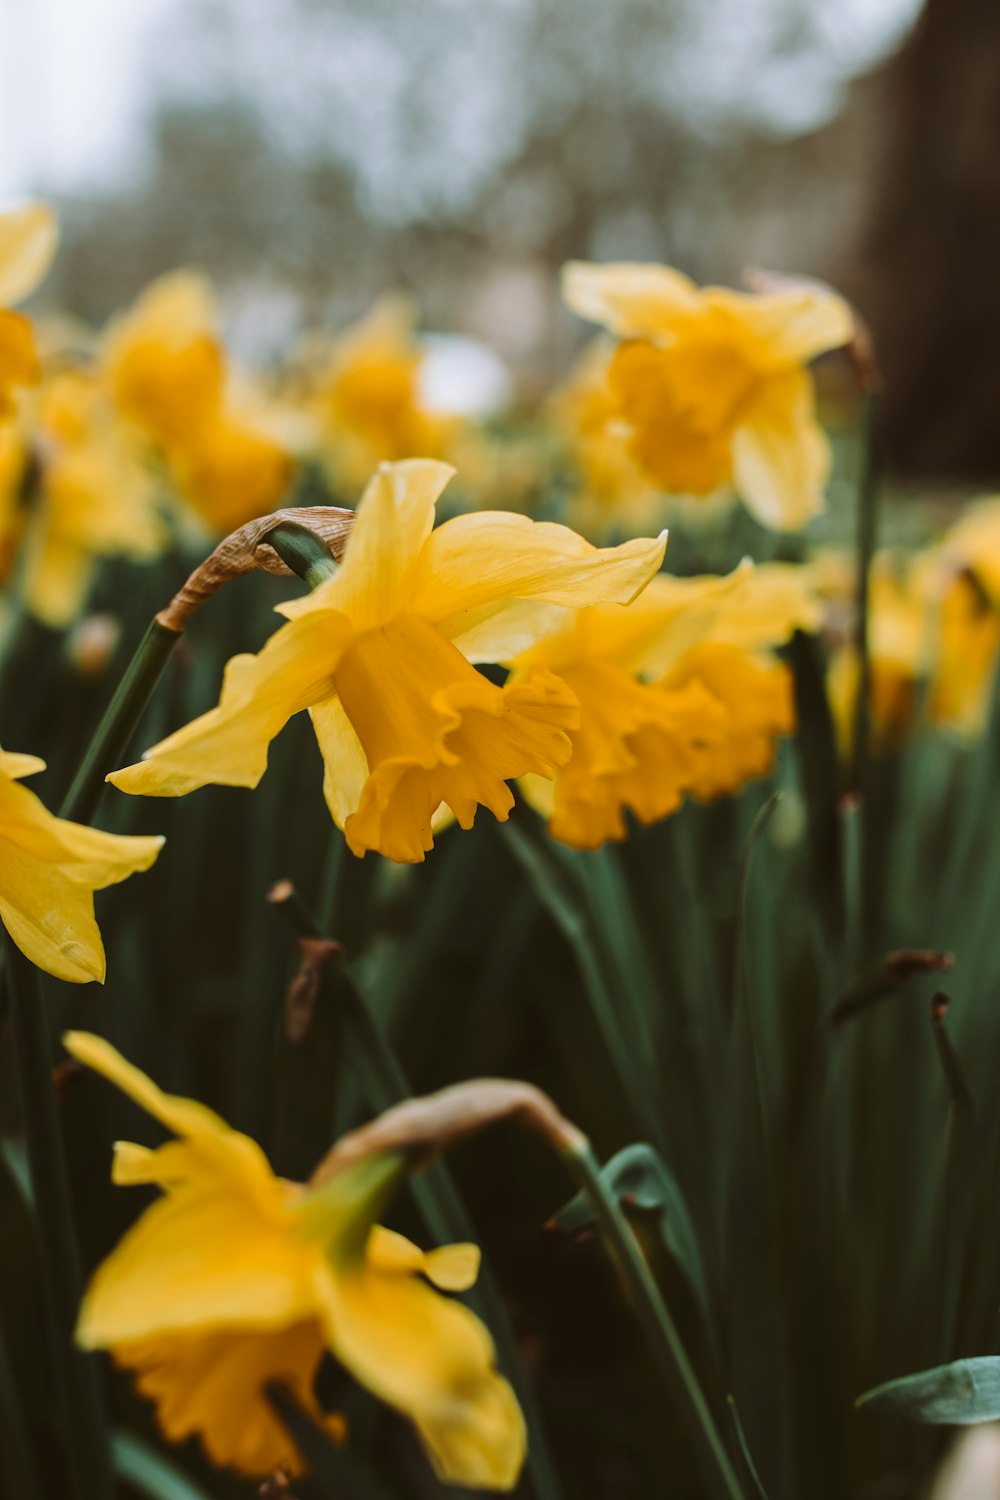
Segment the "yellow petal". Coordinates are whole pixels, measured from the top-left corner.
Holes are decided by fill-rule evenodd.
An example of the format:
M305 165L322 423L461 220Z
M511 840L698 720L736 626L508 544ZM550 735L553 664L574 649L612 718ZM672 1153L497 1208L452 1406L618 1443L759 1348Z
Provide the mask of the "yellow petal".
M46 762L38 757L27 754L4 751L0 750L0 775L17 779L36 774L46 768Z
M420 558L411 604L412 612L430 620L461 648L467 631L478 659L508 659L510 646L552 626L553 616L545 610L533 615L523 607L526 599L575 608L601 602L626 604L637 596L662 564L667 536L629 541L613 548L596 548L568 528L552 523L539 523L513 513L483 512L454 518L433 532ZM509 611L497 606L508 601ZM489 655L500 647L503 654Z
M620 337L655 337L669 334L677 323L700 315L701 295L695 284L680 272L662 265L629 262L600 265L572 261L563 268L562 293L566 305L580 316L602 325Z
M350 631L345 617L330 610L321 610L286 624L273 635L257 655L245 654L233 658L226 667L219 705L148 750L142 762L110 774L106 779L125 793L178 797L209 783L234 786L255 787L266 770L269 744L293 714L324 700L333 692L333 673Z
M374 1225L367 1243L366 1255L369 1265L382 1272L404 1274L422 1272L440 1289L454 1292L466 1290L477 1280L481 1257L478 1246L468 1243L449 1245L425 1252L403 1236L380 1225Z
M93 893L152 865L164 841L158 837L125 837L105 833L54 817L31 791L8 777L0 777L0 919L21 951L39 967L70 982L104 981L105 955L94 913ZM16 772L22 775L39 768L33 757L12 757Z
M0 215L0 306L10 306L23 300L35 289L47 272L54 257L58 239L58 231L55 213L47 204L36 202L17 210Z
M359 504L342 563L335 575L306 597L278 607L289 619L322 608L345 612L357 630L377 628L408 607L415 565L433 526L436 502L454 471L449 465L428 459L415 459L381 465L369 484Z
M166 1094L143 1072L125 1059L111 1043L94 1034L81 1031L71 1031L64 1034L62 1041L70 1055L105 1078L146 1112L172 1132L183 1137L201 1137L234 1134L222 1118L200 1102Z
M65 543L54 537L42 538L42 545L30 549L26 564L24 579L25 602L32 615L54 630L63 630L78 616L85 602L96 567L96 557L72 542Z
M796 369L768 378L732 438L734 484L750 511L768 528L786 531L799 530L824 507L823 491L829 468L829 445L815 417L813 386L809 373Z
M505 781L531 770L547 775L570 754L566 730L577 722L575 698L561 683L545 671L501 689L476 672L456 649L423 620L403 615L382 629L356 636L337 669L337 690L370 767L357 810L346 819L343 831L356 855L370 848L400 862L420 861L432 846L431 819L441 802L447 802L463 827L470 827L480 803L505 820L514 801Z
M664 679L663 689L677 692L697 682L721 704L725 713L718 736L703 746L689 788L691 795L706 801L738 791L748 780L769 774L774 764L778 738L794 731L795 713L791 674L785 663L760 658L733 646L709 642L690 651Z
M303 1471L303 1459L264 1393L272 1380L289 1388L299 1403L339 1441L347 1431L342 1418L321 1411L312 1387L324 1349L321 1329L315 1321L304 1320L285 1328L264 1332L230 1328L185 1333L167 1332L114 1348L116 1363L135 1371L138 1390L155 1404L160 1428L174 1444L198 1435L212 1462L260 1479L278 1469L296 1475Z
M823 353L840 348L851 342L854 335L854 319L849 303L828 288L819 285L801 284L787 291L750 294L714 287L706 289L706 298L713 306L724 308L741 321L766 350L767 358L776 365L805 364Z
M310 716L324 763L324 798L335 822L342 830L348 817L357 811L369 772L368 762L358 737L338 698L329 698L309 709Z
M36 347L34 331L30 322L24 315L0 308L0 410L10 405L9 388L36 382L40 374L40 365Z
M249 1328L276 1328L309 1316L313 1304L310 1279L318 1256L314 1248L290 1233L290 1223L282 1223L278 1211L278 1184L271 1178L275 1207L269 1213L263 1194L266 1179L254 1182L233 1164L213 1155L188 1185L176 1188L147 1208L95 1273L81 1305L77 1339L86 1348L105 1348L162 1333L207 1329L231 1322Z
M354 1275L337 1278L325 1274L318 1288L324 1307L327 1336L334 1353L364 1385L415 1421L440 1475L450 1481L498 1489L512 1488L523 1464L525 1445L524 1421L506 1383L494 1370L494 1351L488 1332L468 1309L439 1295L420 1280L367 1268Z

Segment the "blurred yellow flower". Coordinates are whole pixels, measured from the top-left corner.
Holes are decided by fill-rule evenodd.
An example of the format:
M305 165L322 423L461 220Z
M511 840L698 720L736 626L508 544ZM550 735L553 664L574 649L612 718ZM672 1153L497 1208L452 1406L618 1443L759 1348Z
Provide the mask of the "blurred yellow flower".
M553 394L548 404L548 415L556 435L566 444L578 481L569 498L570 516L583 530L605 535L610 528L638 528L648 525L663 508L663 495L641 470L632 455L630 431L620 422L616 399L607 378L615 350L610 341L601 338L589 344L569 377Z
M159 446L185 499L207 527L225 533L274 508L292 480L293 464L290 455L269 430L265 415L232 394L224 351L216 331L217 316L212 291L205 278L183 270L156 280L127 313L112 323L105 338L103 362L109 388L120 412Z
M265 1385L281 1381L337 1437L345 1431L341 1418L322 1413L314 1392L315 1373L328 1349L363 1384L413 1421L440 1479L502 1491L514 1487L526 1454L524 1422L510 1386L496 1371L490 1334L467 1308L433 1290L462 1291L475 1282L480 1254L469 1244L426 1252L374 1222L406 1168L400 1155L371 1156L316 1187L275 1178L260 1148L200 1103L165 1094L101 1038L72 1032L63 1039L70 1054L100 1072L177 1137L154 1151L124 1142L115 1147L114 1181L123 1184L154 1184L164 1189L95 1274L81 1307L77 1336L84 1348L109 1348L119 1364L136 1372L139 1389L155 1403L161 1427L173 1442L199 1434L212 1460L258 1477L281 1467L301 1473L303 1460L265 1398Z
M552 835L576 847L591 848L626 836L625 811L647 825L672 813L687 793L707 800L736 790L747 780L771 770L777 738L795 727L788 669L768 656L765 648L783 643L795 628L815 629L819 611L803 570L777 563L754 570L745 565L728 577L674 578L660 574L628 610L609 607L580 610L564 632L550 636L514 664L512 681L526 668L543 664L573 689L582 707L579 728L570 732L573 755L549 785L530 775L521 782L527 799L546 817Z
M51 208L42 203L35 203L0 215L0 421L9 416L13 408L13 392L16 387L32 383L38 379L40 370L33 330L27 317L10 309L30 295L47 272L55 254L58 234L55 216Z
M372 848L399 862L420 861L433 844L431 817L446 802L464 828L471 826L479 803L504 821L514 801L506 782L529 771L548 777L571 755L568 733L579 721L574 693L542 666L498 687L470 664L506 660L535 643L560 617L559 607L631 600L659 568L666 539L639 540L601 551L562 526L534 523L521 515L487 512L454 518L433 531L435 503L453 471L429 459L381 466L362 498L340 569L309 596L278 608L288 619L257 656L241 655L227 665L219 706L148 751L143 761L108 777L120 789L137 794L182 795L209 782L255 787L266 767L268 744L291 715L308 707L326 765L325 794L330 811L356 855Z
M57 818L46 809L37 796L19 784L21 778L44 770L45 762L33 756L0 751L0 919L15 944L34 964L61 979L74 982L103 981L106 967L105 955L94 913L93 893L152 866L164 841L160 836L130 837L115 835Z
M923 575L906 559L882 552L874 559L869 582L869 643L871 716L873 744L882 751L897 747L911 726L916 708L918 683L926 676L931 666L933 614ZM855 577L850 559L839 559L828 554L818 558L812 566L841 642L832 654L827 677L827 690L841 752L847 757L852 747L858 680L857 653L852 639Z
M845 301L823 288L808 286L754 295L713 286L701 289L678 271L663 266L625 263L598 266L573 261L564 270L563 289L566 302L577 314L603 325L621 340L609 366L610 424L626 433L631 456L650 481L667 491L705 495L732 483L753 515L773 529L797 530L822 508L830 448L816 419L813 385L805 366L819 354L845 345L852 337L852 315Z
M80 368L56 373L41 389L33 429L37 455L37 483L24 540L25 554L23 590L27 608L51 628L65 628L81 610L98 560L103 556L125 556L144 561L160 553L167 538L156 508L155 488L132 434L116 417L92 375Z
M378 463L420 456L443 457L446 439L456 425L454 418L428 411L421 398L421 368L425 356L415 338L416 308L409 297L391 293L381 298L364 318L346 330L333 344L327 364L318 377L317 398L319 421L335 482L349 492L361 486Z

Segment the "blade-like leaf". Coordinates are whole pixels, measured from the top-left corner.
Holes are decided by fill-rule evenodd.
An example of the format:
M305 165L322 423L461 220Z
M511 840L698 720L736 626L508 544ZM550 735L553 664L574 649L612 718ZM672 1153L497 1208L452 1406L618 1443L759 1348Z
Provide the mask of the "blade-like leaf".
M112 1460L115 1473L142 1494L153 1500L209 1500L207 1493L186 1476L176 1465L164 1457L153 1447L130 1432L118 1431L111 1436Z
M970 1425L1000 1419L1000 1356L985 1356L962 1360L890 1381L863 1394L856 1402L857 1407L877 1414L895 1416L919 1423L947 1425Z
M635 1143L621 1150L603 1166L602 1174L612 1192L628 1207L655 1214L660 1238L664 1248L682 1271L692 1289L710 1336L715 1342L717 1331L704 1263L693 1222L686 1201L676 1178L653 1147L645 1143ZM590 1227L594 1221L592 1206L581 1192L557 1213L553 1221L556 1227L571 1233Z

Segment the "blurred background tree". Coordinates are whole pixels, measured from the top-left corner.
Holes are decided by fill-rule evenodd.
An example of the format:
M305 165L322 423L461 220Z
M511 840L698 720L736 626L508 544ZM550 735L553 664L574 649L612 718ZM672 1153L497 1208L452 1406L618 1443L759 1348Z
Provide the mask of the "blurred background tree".
M1000 126L1000 12L985 0L615 0L424 0L183 0L128 9L118 0L94 0L72 58L53 64L51 37L73 12L69 0L25 8L0 5L0 65L9 79L7 145L0 150L0 190L54 191L64 211L67 244L50 295L99 320L156 274L180 263L202 264L221 284L231 337L245 354L269 356L298 331L355 316L387 285L409 286L419 294L428 324L484 336L525 375L549 380L565 362L577 333L552 292L558 266L569 257L665 259L701 278L738 281L746 264L824 276L855 296L873 323L889 378L888 433L896 468L912 473L978 481L996 467L1000 370L991 332L1000 218L994 211Z

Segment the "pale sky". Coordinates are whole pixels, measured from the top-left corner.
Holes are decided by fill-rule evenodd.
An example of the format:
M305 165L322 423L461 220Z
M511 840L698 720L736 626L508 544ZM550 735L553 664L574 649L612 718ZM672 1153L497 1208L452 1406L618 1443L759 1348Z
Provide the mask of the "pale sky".
M145 110L162 87L174 88L188 99L199 95L198 52L190 50L172 79L156 45L168 27L174 39L183 31L187 0L0 0L0 204L40 192L82 193L119 188L141 176L146 158ZM749 114L786 133L811 128L833 113L844 81L871 65L895 45L919 9L919 0L813 0L810 22L814 41L804 54L770 56L768 51L782 0L701 0L685 41L699 65L680 67L670 81L674 103L685 104L677 90L690 78L690 111ZM289 112L273 64L279 41L293 48L299 33L288 34L285 7L237 0L236 14L246 21L234 70L245 67L243 83L279 132ZM357 46L366 56L370 80L357 80L357 56L350 62L355 81L370 101L372 80L390 86L405 58L394 54L391 37L380 36L359 0ZM304 42L296 59L312 80L317 76L349 106L351 89L339 86L334 63L352 51L339 44L333 56ZM357 168L376 199L399 192L401 175L393 170L392 151L382 153L368 171L361 148ZM457 32L473 31L484 17L483 0L452 0ZM488 87L471 89L487 137L492 130ZM214 92L217 82L207 72L201 90ZM496 69L495 83L503 91L502 68ZM262 57L265 64L258 78L254 62ZM379 170L390 173L384 184L378 181Z

